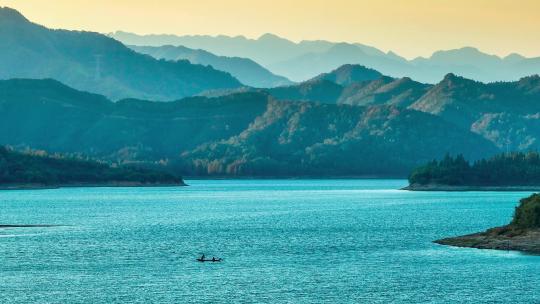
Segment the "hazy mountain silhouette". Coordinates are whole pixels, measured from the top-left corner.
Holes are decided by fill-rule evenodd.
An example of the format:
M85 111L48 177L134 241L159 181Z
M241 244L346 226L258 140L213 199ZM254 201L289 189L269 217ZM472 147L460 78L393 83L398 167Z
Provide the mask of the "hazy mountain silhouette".
M503 58L483 53L474 48L468 47L452 50L435 52L431 57L408 60L392 52L385 53L375 48L361 44L341 43L336 43L325 41L303 41L295 43L271 34L266 34L257 39L250 39L240 36L235 37L221 36L190 36L156 35L141 36L123 32L115 32L112 36L128 44L157 46L166 44L181 45L197 49L203 49L219 55L244 57L249 58L261 64L274 73L284 76L294 81L304 81L345 64L360 64L377 70L392 77L409 77L421 82L436 83L448 73L453 73L476 80L485 82L517 80L525 76L540 73L540 58L526 58L516 53Z
M187 60L194 64L209 65L218 70L224 71L229 73L244 84L249 86L263 88L274 87L292 84L291 81L284 77L275 75L266 69L250 59L235 57L218 56L206 51L192 49L181 46L175 46L168 45L159 47L145 46L128 46L137 52L153 56L158 59L177 60Z
M306 79L333 69L345 64L358 64L379 70L390 75L398 74L402 70L407 69L407 62L403 59L398 59L387 56L382 52L377 54L365 52L362 48L357 45L342 43L332 45L328 50L321 52L311 52L268 66L271 70L284 75L294 74L287 76L294 80Z
M183 46L194 49L202 49L221 56L249 58L266 67L272 64L302 55L306 52L317 52L324 51L333 45L331 43L322 41L304 42L297 44L290 41L271 34L266 34L257 39L249 39L242 36L229 37L221 35L219 36L206 36L202 35L188 36L162 35L150 35L142 36L130 33L119 31L108 35L128 45L147 46L157 46L170 45Z
M17 77L26 78L56 78L75 88L103 94L113 99L129 97L146 98L157 100L170 100L192 95L210 89L241 87L241 83L229 74L205 66L192 64L187 61L174 62L155 59L135 52L114 39L97 33L48 29L44 27L30 22L18 12L9 8L0 8L0 39L2 43L0 50L0 78L4 79Z

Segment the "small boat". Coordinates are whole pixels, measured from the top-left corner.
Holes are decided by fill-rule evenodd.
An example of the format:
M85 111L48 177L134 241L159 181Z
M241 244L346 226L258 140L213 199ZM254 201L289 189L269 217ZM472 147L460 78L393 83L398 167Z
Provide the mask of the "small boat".
M200 258L195 259L199 262L221 262L222 260L221 258L213 259L208 259Z

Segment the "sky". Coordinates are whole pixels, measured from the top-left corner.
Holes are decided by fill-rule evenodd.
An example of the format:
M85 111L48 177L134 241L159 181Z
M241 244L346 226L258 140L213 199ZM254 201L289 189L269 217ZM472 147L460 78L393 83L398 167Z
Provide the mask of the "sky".
M120 30L142 34L161 33L184 35L189 34L244 36L254 39L265 33L273 33L294 41L307 40L328 40L338 42L357 42L373 46L386 51L391 50L408 58L431 55L434 51L470 46L476 47L488 53L503 56L516 52L529 57L540 56L540 0L313 0L154 0L0 0L0 5L17 9L30 20L48 27L94 31L108 33Z

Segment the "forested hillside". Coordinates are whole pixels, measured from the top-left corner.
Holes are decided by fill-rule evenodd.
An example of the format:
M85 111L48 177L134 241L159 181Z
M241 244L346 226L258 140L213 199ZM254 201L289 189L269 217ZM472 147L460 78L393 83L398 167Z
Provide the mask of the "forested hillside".
M104 185L183 185L182 178L166 172L129 166L112 167L104 163L68 157L43 155L43 153L24 154L0 146L0 188L13 187L22 187L40 185L45 186Z
M284 176L311 175L367 175L404 176L415 166L448 153L463 153L472 159L496 153L497 149L492 143L466 129L457 128L450 123L435 116L390 105L357 106L301 102L279 101L264 92L239 93L215 98L197 97L166 103L137 100L124 100L114 103L102 96L74 90L54 80L0 80L0 143L61 153L78 153L116 162L164 162L181 168L186 175L263 175L268 174Z
M540 155L536 152L521 153L517 152L500 154L487 159L478 160L472 163L468 161L461 155L454 157L448 155L439 161L435 160L417 168L410 174L409 181L411 185L438 185L461 186L527 186L531 185L540 186Z

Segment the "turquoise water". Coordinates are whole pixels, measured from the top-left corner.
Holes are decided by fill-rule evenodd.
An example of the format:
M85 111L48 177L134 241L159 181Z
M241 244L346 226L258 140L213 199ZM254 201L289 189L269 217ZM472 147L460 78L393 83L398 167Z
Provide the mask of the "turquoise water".
M497 193L493 192L437 193L397 191L407 183L402 180L231 180L225 181L189 181L190 187L178 188L81 188L31 191L0 191L0 224L60 224L64 227L0 229L0 303L390 303L540 303L540 257L512 252L454 248L437 245L431 241L439 238L475 232L507 223L518 200L530 193ZM194 262L200 252L225 258L223 262L215 264Z

